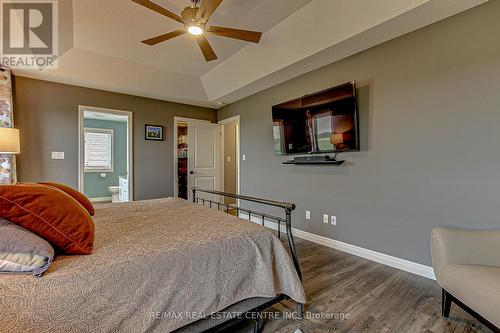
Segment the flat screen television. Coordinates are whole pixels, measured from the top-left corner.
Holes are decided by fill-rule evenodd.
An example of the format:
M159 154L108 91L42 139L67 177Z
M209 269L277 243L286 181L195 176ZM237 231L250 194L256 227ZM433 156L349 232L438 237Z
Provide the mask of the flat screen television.
M352 81L326 90L277 105L272 107L274 145L275 153L280 155L299 154L310 153L308 154L335 153L359 150L358 118L356 94L356 82Z

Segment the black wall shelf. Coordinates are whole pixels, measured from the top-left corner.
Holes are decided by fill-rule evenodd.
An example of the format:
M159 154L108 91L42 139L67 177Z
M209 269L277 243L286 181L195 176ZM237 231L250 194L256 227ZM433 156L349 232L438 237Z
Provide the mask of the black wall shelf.
M303 160L298 161L294 160L287 160L289 161L284 161L283 164L292 165L341 165L345 163L345 160L309 160L311 161Z

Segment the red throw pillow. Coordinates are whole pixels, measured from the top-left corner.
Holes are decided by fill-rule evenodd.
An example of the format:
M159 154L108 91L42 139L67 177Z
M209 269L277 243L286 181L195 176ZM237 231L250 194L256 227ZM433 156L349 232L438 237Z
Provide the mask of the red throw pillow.
M88 198L82 193L66 185L58 183L52 182L40 182L39 184L55 187L61 190L72 197L82 205L88 212L91 216L95 216L95 210L92 204Z
M91 254L94 240L94 224L90 215L78 202L61 190L49 186L24 184L20 185L0 185L0 216L35 233L46 240L65 254Z

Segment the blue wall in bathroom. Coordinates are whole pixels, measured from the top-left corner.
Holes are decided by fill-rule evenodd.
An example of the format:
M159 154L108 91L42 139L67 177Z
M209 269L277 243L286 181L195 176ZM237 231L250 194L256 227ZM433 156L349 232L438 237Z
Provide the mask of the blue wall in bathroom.
M108 172L106 178L101 178L100 176L101 172L84 172L84 192L87 197L92 198L98 198L111 197L108 188L110 186L118 186L119 183L118 176L127 176L127 123L121 122L110 121L90 119L84 119L84 127L95 128L114 129L114 135L113 141L114 149L114 172Z

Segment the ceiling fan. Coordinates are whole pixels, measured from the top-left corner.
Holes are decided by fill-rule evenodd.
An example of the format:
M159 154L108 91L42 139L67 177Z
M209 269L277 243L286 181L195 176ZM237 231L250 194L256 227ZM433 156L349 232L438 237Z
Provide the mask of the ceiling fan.
M223 0L203 0L200 5L200 0L191 0L194 5L184 8L179 16L149 0L132 0L132 1L178 22L186 27L159 36L148 39L142 41L142 43L152 46L182 35L188 33L194 36L207 62L208 61L216 60L217 56L203 33L209 33L221 36L255 43L259 43L262 33L254 31L236 29L217 26L207 26L207 21Z

